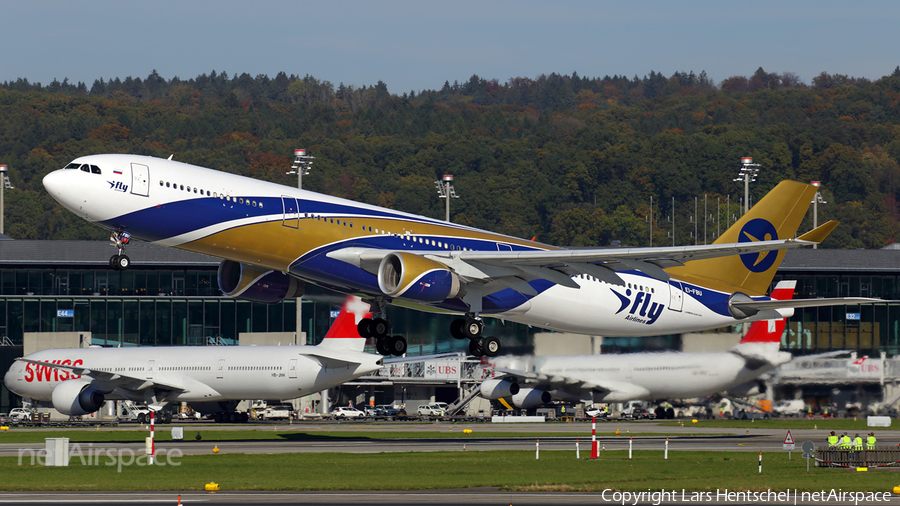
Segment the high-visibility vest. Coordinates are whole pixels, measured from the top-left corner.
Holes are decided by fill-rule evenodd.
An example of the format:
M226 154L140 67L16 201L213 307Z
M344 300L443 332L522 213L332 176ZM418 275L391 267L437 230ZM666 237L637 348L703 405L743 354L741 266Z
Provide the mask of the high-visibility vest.
M861 437L856 437L853 441L853 448L857 450L862 450L863 448L863 442Z
M847 436L845 435L841 437L840 442L840 448L843 449L850 449L852 444L851 439Z
M876 441L876 437L874 436L868 436L867 439L867 449L871 450L874 449Z
M839 438L835 435L831 436L828 436L827 440L828 442L829 447L836 447L838 443Z

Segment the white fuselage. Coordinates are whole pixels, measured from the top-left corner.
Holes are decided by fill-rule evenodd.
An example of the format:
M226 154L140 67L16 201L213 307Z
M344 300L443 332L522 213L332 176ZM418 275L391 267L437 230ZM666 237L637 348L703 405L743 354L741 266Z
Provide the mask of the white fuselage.
M771 346L769 361L754 363L755 368L748 367L748 360L736 352L682 353L676 352L642 353L619 355L522 357L500 357L494 362L498 367L532 372L543 377L562 379L574 387L557 386L554 396L597 402L624 402L632 400L682 399L706 396L721 392L758 378L775 367L790 360L790 354L777 351L778 343ZM596 391L581 385L597 385ZM545 388L538 381L537 388Z
M73 163L94 164L100 168L100 175L76 169L61 169L48 174L43 183L54 198L79 216L112 230L125 231L140 239L289 273L297 278L348 293L364 294L372 298L384 296L373 273L328 256L332 251L353 247L451 255L460 251L526 251L559 249L554 247L428 218L173 161L132 155L95 155L78 158ZM587 275L573 276L580 290L548 282L532 283L538 294L527 297L510 289L487 296L481 314L558 331L621 336L661 335L716 328L744 321L790 316L791 310L766 310L742 321L728 313L727 300L731 293L676 280L662 281L635 270L618 272L627 286L613 285ZM466 313L467 308L459 298L430 304L399 300L394 302L434 312Z
M261 398L272 399L291 399L326 389L377 370L381 367L379 356L360 352L341 351L340 356L356 363L321 360L309 355L316 350L316 346L248 346L232 347L211 346L199 347L85 348L47 350L30 354L27 359L82 367L97 371L117 374L160 385L160 402L211 402ZM78 380L89 382L103 389L104 381L74 375L67 371L17 360L3 378L7 388L20 396L42 401L49 401L54 388L63 381ZM149 401L155 389L134 381L127 384L118 379L117 385L105 398L113 400ZM166 385L181 388L167 393Z

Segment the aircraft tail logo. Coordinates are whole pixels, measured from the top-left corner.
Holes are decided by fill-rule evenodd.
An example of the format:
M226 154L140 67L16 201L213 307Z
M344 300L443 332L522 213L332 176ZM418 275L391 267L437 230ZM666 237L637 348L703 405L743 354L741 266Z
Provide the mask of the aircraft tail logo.
M741 243L785 239L795 236L816 192L816 187L803 183L784 180L771 191L717 239L713 244ZM764 252L690 261L683 266L666 269L669 274L694 283L728 292L740 291L752 296L765 295L785 254L784 250Z
M357 296L349 296L344 303L341 310L320 345L327 348L357 351L363 351L366 339L359 335L357 325L362 319L371 317L370 306Z

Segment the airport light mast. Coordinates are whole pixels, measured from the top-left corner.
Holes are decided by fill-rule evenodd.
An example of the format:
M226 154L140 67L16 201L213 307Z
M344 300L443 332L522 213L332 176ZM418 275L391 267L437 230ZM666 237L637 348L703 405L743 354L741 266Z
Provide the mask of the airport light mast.
M4 216L5 212L4 195L5 189L14 189L10 182L8 175L8 166L3 163L0 167L0 184L0 234L4 234Z
M752 157L741 157L741 168L738 177L733 180L736 181L744 181L744 215L749 211L749 184L751 181L755 182L761 165L759 164L754 164Z
M303 175L308 175L311 169L313 163L312 161L315 157L307 155L306 149L295 149L294 154L295 158L290 171L285 173L289 175L294 174L298 174L298 188L302 190L302 181Z
M446 200L445 211L445 221L450 223L450 198L460 198L455 192L455 189L452 183L453 183L454 175L444 175L440 181L434 181L438 192L439 198L442 198Z
M813 229L817 228L817 208L818 204L825 204L827 203L823 198L820 191L818 189L821 185L820 181L812 181L811 185L815 186L817 189L816 193L812 201L813 207ZM813 244L813 249L817 249L817 244Z

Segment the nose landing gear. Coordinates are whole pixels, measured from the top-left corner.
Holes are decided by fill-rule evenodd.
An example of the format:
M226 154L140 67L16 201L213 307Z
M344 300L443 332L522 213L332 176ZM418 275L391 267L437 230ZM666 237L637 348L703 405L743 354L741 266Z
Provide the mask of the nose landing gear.
M109 261L110 267L115 270L127 270L130 266L130 258L125 253L125 247L130 240L130 233L122 231L111 232L110 240L117 249L117 254L112 256Z

